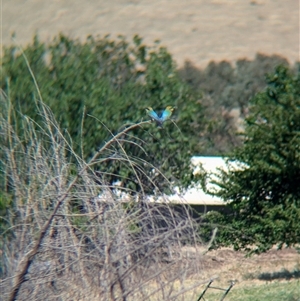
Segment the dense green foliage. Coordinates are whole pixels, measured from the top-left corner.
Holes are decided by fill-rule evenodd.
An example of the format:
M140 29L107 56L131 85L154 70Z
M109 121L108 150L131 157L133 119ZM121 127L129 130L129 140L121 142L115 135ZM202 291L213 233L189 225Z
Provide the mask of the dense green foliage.
M277 243L280 248L284 245L293 245L299 243L300 239L300 156L300 72L295 76L285 67L277 67L275 74L268 77L268 87L262 92L258 94L251 100L250 113L246 120L243 145L235 150L230 160L241 162L245 165L241 169L223 173L220 183L221 189L218 195L228 201L234 215L225 218L224 224L232 226L229 230L221 231L221 241L232 244L237 248L246 248L256 245L258 251L265 251ZM212 216L215 221L216 216Z
M114 42L108 37L101 39L89 37L85 43L60 35L49 45L42 43L35 36L33 44L26 47L24 51L41 92L42 99L52 110L61 127L67 130L73 142L73 147L77 153L82 153L85 158L89 157L111 137L127 124L137 123L143 120L149 120L145 111L146 107L150 106L159 111L168 105L175 106L174 120L165 123L163 130L159 129L154 125L145 124L140 128L131 132L123 138L131 141L131 143L115 144L106 154L107 159L96 167L103 183L112 183L117 180L121 180L123 185L137 192L142 188L134 179L137 174L145 186L152 192L155 186L161 189L171 186L157 173L153 171L152 184L148 181L154 168L159 168L170 182L180 179L182 184L188 184L190 176L189 167L191 154L200 153L203 148L199 141L204 129L205 122L202 106L199 101L199 95L180 79L173 60L165 48L157 46L150 48L145 46L137 35L132 46L122 38ZM42 126L40 115L37 109L36 102L39 98L38 90L34 83L22 54L16 46L4 49L3 68L3 80L1 87L7 95L15 110L27 115ZM122 163L125 155L135 162L129 167ZM145 176L139 167L147 165L149 173ZM16 125L20 117L17 113L15 120Z

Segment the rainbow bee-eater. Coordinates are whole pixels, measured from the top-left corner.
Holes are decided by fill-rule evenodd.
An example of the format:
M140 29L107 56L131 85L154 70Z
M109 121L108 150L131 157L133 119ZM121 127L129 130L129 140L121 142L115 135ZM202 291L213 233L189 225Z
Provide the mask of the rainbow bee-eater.
M175 108L171 106L167 106L163 112L159 115L150 107L149 106L146 110L147 114L151 117L152 120L156 122L159 127L162 127L164 122L170 118L172 114L172 113Z

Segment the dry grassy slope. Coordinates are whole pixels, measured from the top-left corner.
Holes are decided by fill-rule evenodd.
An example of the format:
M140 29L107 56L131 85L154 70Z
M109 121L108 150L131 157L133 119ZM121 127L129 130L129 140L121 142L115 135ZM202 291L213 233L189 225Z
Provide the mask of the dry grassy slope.
M87 1L75 0L54 0L50 1L28 0L2 0L2 43L6 45L12 42L10 38L12 32L16 32L17 43L25 44L31 41L34 32L38 32L42 39L47 40L61 31L74 37L85 38L88 34L101 35L109 33L113 35L123 34L129 37L137 33L144 37L146 42L150 44L156 39L160 39L174 55L174 56L180 66L187 58L203 68L210 60L234 60L245 57L252 59L258 51L269 55L278 54L287 58L292 62L299 60L299 0L250 0L246 1L232 0L121 0L107 1L91 0Z

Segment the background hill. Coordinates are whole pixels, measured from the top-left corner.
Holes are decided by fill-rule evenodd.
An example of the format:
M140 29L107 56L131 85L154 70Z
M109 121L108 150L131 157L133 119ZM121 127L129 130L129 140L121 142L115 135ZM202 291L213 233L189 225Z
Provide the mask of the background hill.
M295 0L280 1L270 0L243 1L233 0L191 0L185 1L175 0L171 1L130 0L99 1L95 0L83 1L78 0L48 1L30 0L26 1L18 0L13 1L2 0L2 42L5 46L11 43L11 34L15 31L17 41L23 45L31 41L33 34L37 31L42 40L48 40L61 31L73 38L79 37L85 39L88 34L99 35L111 34L115 36L121 34L130 38L136 34L142 36L147 44L152 44L154 40L160 39L172 54L179 66L183 66L184 60L190 60L199 67L204 67L212 60L219 61L226 60L233 61L243 58L253 59L258 51L267 55L277 54L284 56L292 63L299 59L299 2Z

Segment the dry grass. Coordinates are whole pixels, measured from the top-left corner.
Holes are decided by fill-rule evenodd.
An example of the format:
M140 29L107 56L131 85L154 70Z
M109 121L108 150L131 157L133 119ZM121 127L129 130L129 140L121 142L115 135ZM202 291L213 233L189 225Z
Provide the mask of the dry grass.
M36 107L43 121L38 124L13 107L8 95L2 94L0 100L0 154L2 174L4 181L2 188L12 199L12 204L8 208L6 215L6 230L0 235L2 273L0 283L1 296L7 300L148 300L152 298L159 300L180 300L188 290L193 290L197 283L186 285L186 280L190 275L201 272L198 259L202 256L200 252L194 252L196 257L192 264L183 248L186 245L196 246L202 241L197 232L198 226L191 217L189 211L184 209L180 212L168 204L149 204L143 191L124 204L115 188L105 181L105 176L95 172L94 166L108 160L113 164L119 160L128 165L136 175L143 170L143 166L137 158L130 158L121 145L134 143L128 134L133 128L147 125L148 121L127 126L119 133L110 137L88 161L74 151L70 137L61 130L51 111L44 103L37 83L28 63L28 67L36 86L38 96ZM112 149L116 156L106 156ZM140 179L136 176L136 182L142 186ZM176 289L177 283L181 283L181 289Z
M193 292L188 292L185 296L185 300L197 300L195 296L199 296L207 284L207 279L214 279L212 286L219 287L224 289L228 288L232 280L234 282L234 286L224 300L232 301L239 300L300 300L300 254L294 249L287 249L279 250L273 249L263 254L246 257L244 252L237 252L227 248L222 249L214 250L209 252L200 259L200 265L201 273L193 275L187 279L186 284L192 285L193 281L200 280L206 281L206 283L197 287ZM225 291L209 289L205 295L205 300L220 300ZM284 299L277 297L283 295L284 291L288 299ZM192 252L191 248L188 249Z
M237 252L227 248L211 251L204 256L197 256L206 250L200 247L197 251L194 247L184 247L180 250L185 254L186 268L189 271L184 282L177 281L173 282L173 290L181 295L177 300L197 300L205 288L211 278L214 280L211 286L227 289L232 281L235 283L225 299L229 301L243 300L247 301L272 300L300 300L300 254L294 249L272 250L263 254L250 257L245 257L244 252ZM215 301L220 300L224 293L224 291L209 288L204 296L206 300ZM175 275L182 267L172 263L164 263L169 273ZM163 278L160 283L153 281L149 282L148 286L149 292L165 283ZM148 300L165 300L150 295ZM193 288L185 291L185 288Z
M102 152L117 142L120 135L124 136L132 128L141 124L128 127L110 140L87 162L73 151L69 142L59 129L51 112L43 103L39 103L40 112L45 118L46 128L39 127L39 133L35 129L34 122L21 116L25 133L30 138L26 141L22 140L3 115L1 121L3 145L2 153L7 159L4 165L7 184L14 199L13 210L7 214L10 229L9 234L2 236L1 241L3 248L2 264L4 268L4 277L1 283L1 288L8 300L27 300L30 295L30 300L59 300L67 298L90 300L94 296L99 300L123 300L146 299L150 296L157 296L158 300L176 300L181 293L174 292L173 284L177 281L184 282L190 269L186 264L185 254L180 250L185 243L196 244L200 242L196 232L197 226L191 218L188 211L177 212L167 204L152 205L142 200L145 196L139 195L129 203L124 204L111 186L102 181L101 175L95 173L92 168L95 163L108 158L101 158ZM122 158L134 169L136 162L121 153ZM170 264L176 263L177 273L167 273L169 268L166 262ZM162 283L163 278L165 283L149 291L149 282Z
M265 253L258 255L254 255L246 258L245 253L235 251L229 248L224 248L222 249L210 251L203 259L202 270L206 272L202 275L206 278L209 278L213 276L219 276L225 281L234 280L238 281L239 285L246 284L249 280L258 282L272 280L272 274L275 281L276 279L276 273L283 270L292 271L297 268L300 269L300 254L294 249L288 249L276 250L275 248ZM282 275L283 281L288 275ZM280 280L280 274L277 280Z

